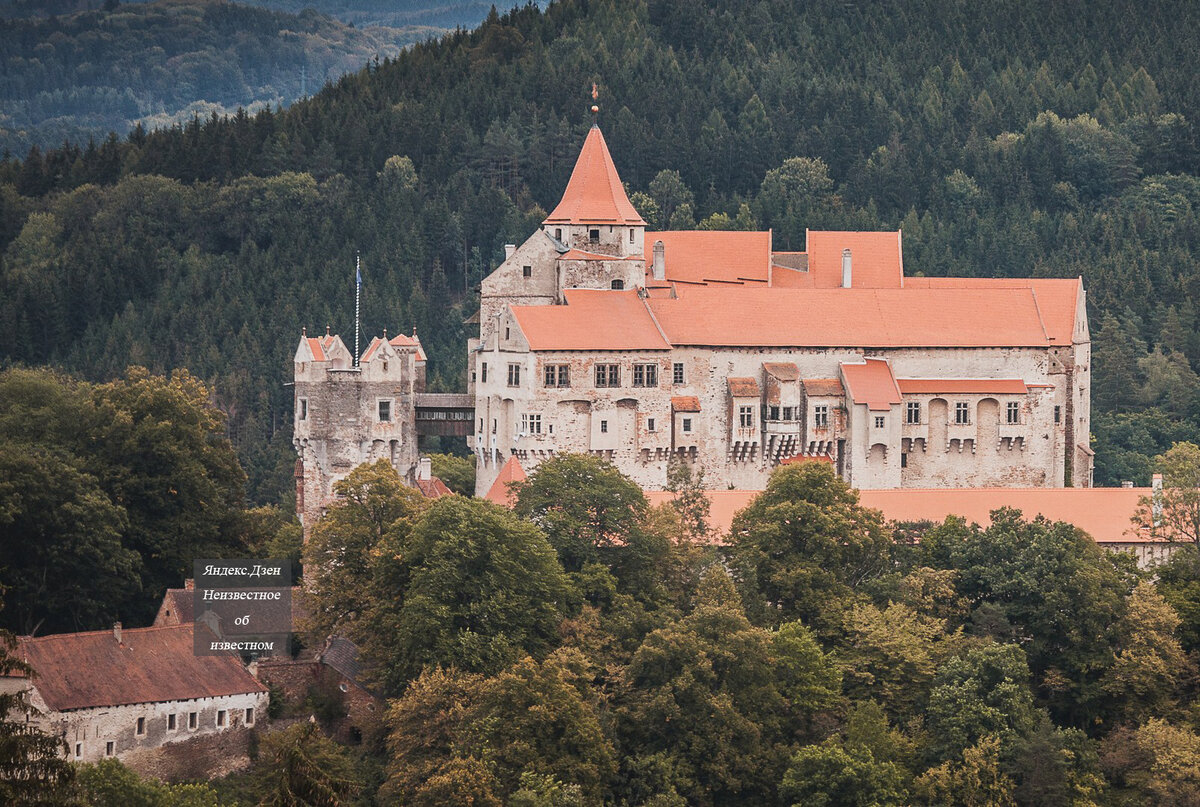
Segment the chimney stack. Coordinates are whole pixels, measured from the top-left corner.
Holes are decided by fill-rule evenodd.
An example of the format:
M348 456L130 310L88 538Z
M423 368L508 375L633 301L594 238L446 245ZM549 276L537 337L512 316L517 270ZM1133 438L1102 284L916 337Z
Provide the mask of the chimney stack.
M515 252L516 246L515 244L504 244L505 256L505 260L511 259L511 258Z
M665 280L665 246L663 240L656 240L653 247L652 277L656 280Z
M429 457L421 457L418 466L418 479L425 481L432 479L431 460Z
M1152 474L1152 495L1151 497L1152 509L1153 527L1157 527L1161 526L1163 510L1163 474L1159 473Z
M122 640L122 623L119 621L113 623L113 631L114 637L118 644L120 644Z
M187 591L194 591L194 578L187 578L184 582L184 589Z
M851 250L847 248L842 251L842 288L852 288L852 263Z

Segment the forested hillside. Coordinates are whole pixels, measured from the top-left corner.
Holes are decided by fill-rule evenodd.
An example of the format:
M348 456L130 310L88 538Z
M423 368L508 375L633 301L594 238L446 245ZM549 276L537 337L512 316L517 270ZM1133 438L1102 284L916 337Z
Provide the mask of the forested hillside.
M287 104L377 57L395 56L403 46L441 31L426 27L357 29L310 10L290 14L215 0L161 0L125 5L106 3L102 9L40 19L0 19L0 147L23 155L31 145L51 146L70 141L102 140L110 131L125 133L139 123L147 128L165 127L196 115L230 114L240 107Z
M1200 45L1200 20L1188 2L1131 3L931 0L903 4L784 0L729 4L708 0L569 0L542 10L527 7L367 68L287 110L190 123L88 148L73 145L0 165L0 245L4 250L0 314L10 330L0 354L9 362L54 363L104 379L133 361L160 368L184 365L212 383L250 475L252 496L271 500L284 486L289 434L289 359L301 326L350 329L354 251L362 252L367 331L417 327L431 355L433 384L450 389L462 384L464 325L479 278L502 257L502 244L525 238L562 190L589 121L587 90L599 83L602 124L619 170L654 225L774 228L777 247L802 249L804 228L903 228L907 273L1085 277L1094 342L1094 427L1098 483L1147 482L1151 457L1200 429L1200 339L1197 335L1200 169L1195 130L1200 91L1190 65Z

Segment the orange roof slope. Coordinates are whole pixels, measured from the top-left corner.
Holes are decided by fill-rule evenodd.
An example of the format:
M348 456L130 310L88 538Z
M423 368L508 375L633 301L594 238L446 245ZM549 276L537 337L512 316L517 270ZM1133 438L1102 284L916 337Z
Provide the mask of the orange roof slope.
M905 283L903 276L900 232L807 231L806 251L809 257L809 276L815 288L840 288L842 283L842 255L844 249L850 249L852 261L851 288L901 288Z
M1022 379L963 379L951 378L913 379L896 379L902 394L937 394L941 393L962 394L1026 394L1029 390Z
M802 382L804 386L806 394L810 396L842 396L844 391L840 380L835 378L818 378L814 379L804 379Z
M193 645L193 623L181 625L124 630L119 644L112 630L20 638L19 653L36 671L35 686L49 707L54 711L267 692L266 688L249 674L234 655L196 656Z
M511 508L515 502L515 498L510 487L511 483L524 481L527 476L516 456L510 456L485 496L487 500Z
M569 289L564 292L567 305L545 306L511 306L512 313L532 350L665 350L670 348L636 290L624 291Z
M545 220L544 224L615 224L641 226L646 224L628 199L602 134L598 126L594 124L589 132L560 202Z
M708 281L729 282L749 281L768 282L771 263L771 235L769 231L694 231L646 232L645 243L647 278L652 275L653 245L660 240L664 243L665 278L669 281L696 283Z
M887 411L891 405L902 403L901 394L887 361L878 359L866 359L864 364L850 364L844 363L840 366L849 395L855 403L866 404L870 410Z
M736 287L678 286L676 299L650 297L646 302L672 345L772 347L1016 347L1049 345L1039 310L1029 289L1009 288L986 290L956 288L890 289L787 289L750 286Z
M1082 278L955 278L911 277L905 279L905 288L994 290L999 289L1027 289L1031 291L1044 322L1048 337L1056 344L1071 344L1073 337L1078 303L1082 296Z
M1150 542L1149 537L1131 526L1131 517L1135 514L1140 497L1151 495L1148 488L975 488L971 489L903 489L859 491L861 505L880 510L889 521L944 521L947 516L956 515L983 526L990 524L990 512L1001 507L1012 507L1021 511L1026 520L1041 515L1053 521L1065 521L1083 530L1099 543L1113 544ZM729 531L734 515L749 504L760 492L741 490L714 490L705 492L710 502L710 523L722 542ZM654 505L670 501L674 494L667 491L646 491L647 500Z

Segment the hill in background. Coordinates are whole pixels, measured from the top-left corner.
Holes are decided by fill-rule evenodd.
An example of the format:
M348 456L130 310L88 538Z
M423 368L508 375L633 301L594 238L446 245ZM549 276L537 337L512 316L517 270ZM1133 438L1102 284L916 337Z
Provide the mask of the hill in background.
M232 114L239 106L253 111L265 105L286 105L374 59L395 56L403 46L443 31L425 26L358 28L308 9L294 14L212 0L163 0L154 3L110 4L103 9L60 16L0 19L0 148L23 156L31 145L47 146L102 138L112 130L123 135L139 124L147 128L167 126L199 116Z

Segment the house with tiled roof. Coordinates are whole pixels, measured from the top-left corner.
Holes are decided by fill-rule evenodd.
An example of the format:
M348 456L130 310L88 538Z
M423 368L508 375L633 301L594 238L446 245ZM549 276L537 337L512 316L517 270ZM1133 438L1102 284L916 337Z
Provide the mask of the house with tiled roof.
M600 454L646 489L662 489L672 457L701 468L713 488L761 489L775 465L805 457L827 458L853 486L863 489L1033 488L1088 487L1092 478L1089 439L1090 340L1081 279L908 277L901 232L807 232L805 252L775 252L771 232L649 232L627 196L602 133L595 125L589 132L560 202L526 243L507 248L505 260L482 282L479 336L468 343L474 418L469 441L477 459L477 495L497 495L496 482L515 459L526 472L559 452Z
M110 630L19 638L15 654L35 672L32 679L21 676L0 678L0 688L8 692L27 691L28 719L41 730L64 741L69 760L89 762L255 725L266 713L269 692L232 653L196 654L194 642L193 623L123 630L119 622Z

